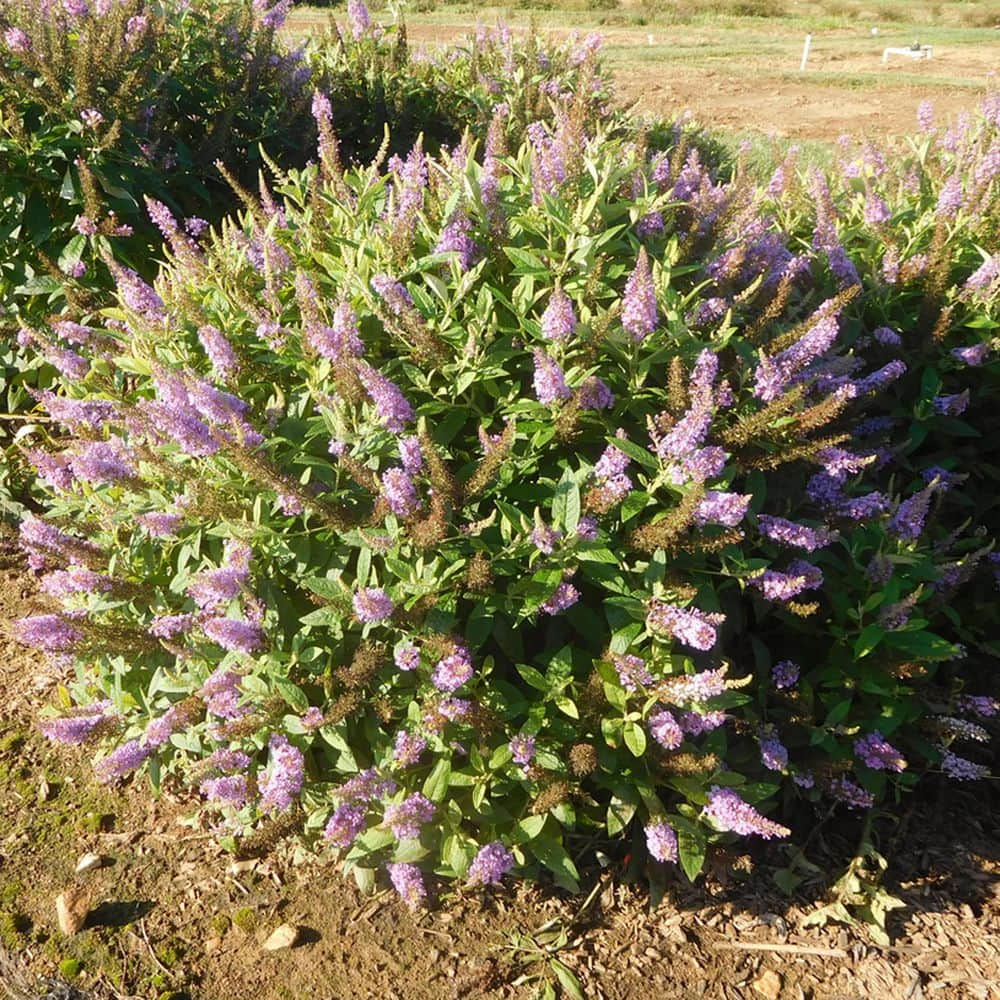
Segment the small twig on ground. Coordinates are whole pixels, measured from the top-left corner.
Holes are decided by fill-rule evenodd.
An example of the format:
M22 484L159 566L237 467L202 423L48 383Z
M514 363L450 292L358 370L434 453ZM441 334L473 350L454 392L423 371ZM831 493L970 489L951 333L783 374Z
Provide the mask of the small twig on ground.
M772 952L788 954L810 955L845 959L849 957L847 952L838 948L827 948L789 944L752 942L718 942L711 945L712 949L718 951L738 951L742 950Z
M417 925L421 933L433 935L440 937L448 941L452 941L455 935L450 935L437 930Z
M143 918L139 920L139 926L143 939L146 944L150 954L160 971L169 976L171 974L170 969L161 962L154 950L149 939L145 925L145 920Z

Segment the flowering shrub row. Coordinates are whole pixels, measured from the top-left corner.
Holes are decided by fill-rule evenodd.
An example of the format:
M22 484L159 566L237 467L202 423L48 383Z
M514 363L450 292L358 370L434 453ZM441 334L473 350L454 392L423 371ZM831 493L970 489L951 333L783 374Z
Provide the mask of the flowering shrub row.
M574 102L588 122L604 117L624 121L621 114L608 108L609 91L598 64L599 40L595 35L554 46L532 32L519 37L503 25L492 31L481 27L464 40L428 54L410 50L404 23L387 27L374 22L361 2L348 5L348 18L341 26L332 21L330 35L311 44L308 55L315 79L331 102L331 123L348 162L369 163L385 144L389 155L405 155L421 136L425 150L435 154L442 144L455 145L466 128L479 135L488 127L495 105L504 104L511 110L504 121L509 140L519 142L528 123L551 120L554 100Z
M882 418L907 367L879 353L901 331L861 326L866 294L832 225L807 244L777 193L740 176L723 184L683 144L670 156L595 129L575 98L554 96L551 117L508 146L510 106L498 107L480 152L469 142L431 157L418 144L405 156L344 171L325 94L312 99L320 137L315 166L282 174L235 222L194 235L159 202L148 203L172 258L154 287L116 264L119 304L89 322L23 334L28 341L57 334L74 382L42 398L54 430L31 456L51 492L46 519L26 519L21 542L60 610L19 623L22 641L68 661L66 703L41 724L54 740L111 742L96 769L109 782L138 770L196 789L245 851L293 828L339 856L365 885L382 871L410 905L426 895L424 872L481 884L544 867L564 887L577 883L570 836L632 832L657 862L678 862L695 878L710 846L744 836L787 837L775 812L779 798L864 808L909 789L928 768L965 780L984 773L962 747L987 736L978 719L995 714L993 699L967 689L956 598L990 543L965 526L938 526L956 492L948 473L892 477Z
M184 211L193 232L217 220L238 203L213 164L218 160L241 177L253 182L261 161L258 147L262 141L280 162L303 164L312 141L308 126L308 70L297 53L285 54L275 40L288 3L266 4L244 0L156 3L145 0L99 0L49 3L38 0L1 0L0 21L0 211L0 410L21 415L33 407L31 392L49 385L59 352L18 350L13 339L21 321L31 323L68 307L78 313L98 307L113 286L104 258L110 255L151 277L161 240L145 214L142 195L151 195ZM5 478L17 475L16 451L9 447L18 423L0 438L5 454L0 499L24 492Z
M144 196L168 205L194 237L239 204L216 164L220 163L241 185L255 188L264 150L280 166L303 165L313 150L316 131L308 112L309 80L320 81L329 99L343 161L371 160L386 136L404 152L422 133L429 151L456 141L465 127L488 122L492 105L506 99L518 106L523 134L526 94L533 93L532 115L546 117L545 94L577 94L581 110L592 119L604 105L605 94L596 71L593 43L545 51L535 40L523 51L507 33L482 34L465 49L454 48L436 64L410 59L403 29L383 30L372 23L362 3L351 4L342 30L303 48L285 52L276 36L290 8L287 1L215 0L206 3L103 0L87 3L43 3L38 0L1 0L0 13L0 205L8 222L0 231L0 409L20 415L32 410L32 392L50 386L54 368L71 379L56 345L38 341L30 352L13 340L20 324L38 325L43 318L66 309L78 317L100 307L112 286L108 257L151 279L159 262L162 235L145 213ZM23 492L6 481L19 469L18 453L9 446L19 423L0 438L9 460L0 472L0 498Z
M88 287L104 284L93 272L113 246L117 257L148 274L153 233L142 205L143 193L171 203L190 215L217 219L235 203L213 165L218 159L252 182L261 163L257 147L263 141L280 161L297 158L303 164L311 141L306 130L308 69L300 55L280 52L275 37L287 7L230 0L162 5L140 0L46 3L35 0L4 0L0 7L0 95L5 111L0 139L4 167L0 199L12 224L3 230L0 292L9 311L17 311L25 296L45 295L48 311L65 292L78 306Z
M954 553L942 587L911 589L899 611L902 618L917 614L931 602L948 602L951 631L981 660L1000 653L993 631L995 589L998 476L996 459L998 382L997 332L1000 323L1000 93L987 94L977 114L963 113L947 127L936 124L929 102L919 108L919 132L902 147L889 150L844 142L837 168L825 178L814 171L798 178L786 162L768 182L768 196L798 237L824 258L828 291L856 283L863 289L849 309L849 340L854 353L894 367L901 375L873 408L870 426L881 442L868 476L884 487L904 482L924 492L914 510L934 510L928 530L941 550Z
M793 183L786 165L770 181L769 194L790 206L815 205L815 212L792 208L786 217L799 235L827 257L831 287L857 281L864 289L851 313L857 318L853 338L858 352L907 369L881 407L885 434L893 443L893 461L886 463L886 472L928 479L931 472L940 473L943 486L961 486L948 492L952 528L967 519L993 539L1000 528L994 505L999 482L994 457L999 364L996 343L1000 320L1000 92L987 95L978 114L963 113L948 127L935 125L932 105L921 106L918 133L904 148L886 152L866 144L857 149L845 144L837 169L826 179L814 173Z

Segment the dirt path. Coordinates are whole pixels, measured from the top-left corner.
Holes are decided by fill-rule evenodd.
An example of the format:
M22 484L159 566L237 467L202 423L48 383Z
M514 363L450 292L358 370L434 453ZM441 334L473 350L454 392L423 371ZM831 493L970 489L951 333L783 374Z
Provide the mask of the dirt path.
M653 913L642 885L628 883L620 863L587 871L585 895L573 898L525 884L471 897L442 885L432 910L413 917L387 889L365 898L326 861L306 856L286 840L267 858L235 862L192 815L192 799L178 792L154 801L141 780L119 792L98 787L91 779L86 754L57 749L38 738L31 721L38 706L51 698L58 674L4 638L8 622L36 609L33 580L0 548L0 949L31 974L75 974L74 984L105 997L290 1000L496 998L535 996L542 979L556 982L555 957L578 977L589 1000L716 998L727 1000L1000 998L1000 797L988 788L939 787L883 848L894 859L887 885L908 903L890 919L893 948L875 948L865 934L838 927L801 929L808 908L789 904L770 879L783 861L780 848L722 858L707 884L689 885L670 871L664 901ZM91 912L85 929L70 939L57 931L54 897L73 885L88 894ZM833 870L856 835L856 822L842 816L818 837L814 860ZM267 953L261 943L276 926L288 922L302 929L302 943L290 950ZM88 852L101 856L103 866L74 876L77 859Z

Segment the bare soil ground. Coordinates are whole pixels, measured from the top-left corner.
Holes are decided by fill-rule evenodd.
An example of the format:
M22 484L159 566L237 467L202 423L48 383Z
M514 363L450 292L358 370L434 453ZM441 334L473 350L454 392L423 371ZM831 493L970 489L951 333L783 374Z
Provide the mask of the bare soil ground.
M55 984L68 976L87 998L318 1000L422 1000L535 997L547 980L559 985L550 959L556 958L577 975L587 998L613 1000L720 998L724 1000L907 1000L1000 998L1000 796L995 789L938 786L896 827L885 823L881 848L892 860L886 883L907 905L890 916L891 947L877 947L862 929L800 926L824 888L822 871L797 901L777 891L770 876L786 863L779 847L719 859L713 876L693 887L670 871L664 901L653 911L642 878L631 882L619 858L603 870L584 857L585 894L572 898L545 887L512 884L483 897L442 887L431 910L412 916L388 889L366 898L322 859L305 857L287 840L265 859L234 860L192 816L195 804L181 792L154 801L141 780L119 791L95 785L85 754L54 748L39 738L32 721L39 705L52 697L59 673L6 638L6 623L38 608L34 584L10 551L0 550L0 989L25 1000L73 997ZM814 839L809 855L828 873L841 867L857 834L857 822L848 815L827 824ZM86 893L90 911L84 930L69 938L58 931L54 898L72 886ZM266 952L262 942L282 922L301 927L301 943L289 950ZM88 852L101 856L102 866L76 876L77 859Z

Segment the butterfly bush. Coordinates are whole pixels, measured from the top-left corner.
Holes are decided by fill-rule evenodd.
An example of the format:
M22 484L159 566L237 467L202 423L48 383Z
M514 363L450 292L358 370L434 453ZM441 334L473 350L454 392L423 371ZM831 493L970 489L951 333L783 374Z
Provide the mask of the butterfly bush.
M742 837L789 838L778 802L860 809L909 789L927 768L964 780L983 772L974 758L995 703L968 683L952 596L969 586L986 539L942 526L951 478L891 475L900 460L879 428L897 373L857 347L863 261L829 271L838 222L828 215L822 240L802 240L784 228L772 197L745 175L720 179L688 142L663 155L633 136L611 136L574 115L575 97L561 94L515 146L428 153L419 143L388 166L343 167L322 130L315 166L282 174L245 212L191 245L160 208L169 260L153 288L121 271L118 303L76 339L85 375L41 400L59 426L31 451L48 485L47 516L24 522L21 542L57 606L16 626L24 644L75 663L71 705L45 712L42 728L55 739L94 744L101 780L117 781L139 770L198 796L235 847L294 830L371 885L380 871L411 907L424 904L433 875L482 886L545 869L562 887L576 886L578 845L595 835L633 835L658 864L678 864L694 879L711 849Z
M878 382L867 416L853 430L854 440L868 448L873 460L863 475L878 489L865 503L880 504L904 482L909 496L892 499L887 526L892 536L903 542L934 541L938 570L920 583L900 581L901 567L888 551L871 562L869 573L882 586L883 602L863 647L875 642L879 650L890 632L897 644L904 634L917 652L929 653L933 643L916 635L932 609L947 606L952 636L962 642L975 664L996 656L999 650L991 630L996 589L994 540L1000 530L995 501L999 484L994 449L997 433L1000 307L1000 93L993 89L976 108L946 122L938 118L930 101L920 106L917 134L886 149L842 139L837 163L826 178L799 175L778 199L789 207L788 222L801 242L812 241L821 229L843 250L857 276L859 292L846 311L852 356L868 359L876 374L861 378L846 366L830 375L849 393L868 392ZM813 483L815 495L836 504L837 479L850 469L844 467ZM831 293L841 285L830 255L815 273ZM798 194L810 186L821 193L816 210L806 209Z
M242 0L166 0L111 0L99 3L50 3L43 0L0 0L0 207L7 223L0 233L0 410L21 415L33 407L32 393L49 385L52 367L65 378L82 377L72 330L38 330L40 320L66 308L77 315L99 307L113 285L111 259L149 279L160 255L163 216L147 217L143 194L173 207L190 242L239 202L215 166L217 162L251 184L261 163L260 144L281 164L303 164L314 143L306 108L310 70L300 52L287 52L276 38L288 3L265 7ZM22 499L26 487L17 451L9 445L19 424L9 429L0 422L0 446L7 460L0 464L0 501Z
M573 114L590 122L603 115L625 129L626 117L610 108L609 87L599 64L600 41L584 46L575 39L559 46L532 31L516 33L503 25L491 30L480 25L473 34L427 52L408 43L405 24L376 24L362 2L350 4L345 16L331 21L331 37L308 45L306 56L315 79L329 103L328 120L347 159L368 163L384 144L389 155L405 156L419 137L429 152L457 144L466 127L485 134L492 121L491 140L479 154L487 159L523 137L529 125L552 119L554 107L569 103ZM439 234L444 243L459 241L471 251L465 219L458 217Z
M142 193L184 206L190 227L204 226L201 213L216 219L234 204L213 164L220 159L241 177L254 178L262 141L280 161L305 160L306 145L292 138L303 123L310 70L301 53L286 53L275 36L284 19L272 9L235 0L153 3L143 0L115 0L100 4L47 3L40 0L3 0L0 6L0 95L9 111L0 130L0 147L5 163L2 201L23 221L19 240L4 237L0 292L17 300L43 295L81 300L99 281L103 256L115 245L120 258L146 267L159 219L145 217ZM224 89L212 81L224 77L230 82Z

